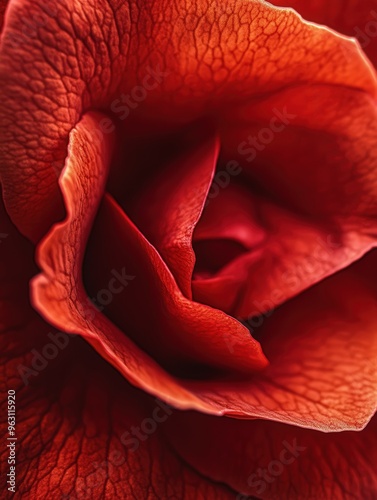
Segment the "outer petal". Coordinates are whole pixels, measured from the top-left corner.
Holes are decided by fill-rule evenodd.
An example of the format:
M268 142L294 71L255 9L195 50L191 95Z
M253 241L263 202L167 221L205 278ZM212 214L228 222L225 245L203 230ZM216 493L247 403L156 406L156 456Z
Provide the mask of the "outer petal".
M330 5L325 0L314 0L309 2L304 0L274 0L270 3L284 7L292 7L306 19L318 23L325 25L347 35L356 37L372 62L376 65L377 61L377 4L376 0L355 0L351 1L341 0L332 1Z
M235 493L220 483L216 484L198 474L170 449L161 433L173 414L172 409L134 389L81 338L57 331L43 321L30 306L28 280L36 271L31 244L22 237L10 221L0 202L0 411L7 416L7 390L14 390L16 394L16 494L7 490L9 448L4 444L0 453L2 484L2 498L18 500L28 498L55 498L63 500L92 500L176 498L188 500L193 498L231 500ZM1 434L8 444L8 431L7 418L2 418L0 424ZM140 438L135 437L133 429L142 433Z
M134 133L138 130L153 130L157 121L160 128L191 122L204 114L215 119L224 119L224 110L240 105L281 89L306 83L348 87L376 94L376 85L373 73L355 43L335 35L328 30L304 23L293 11L281 10L259 1L237 1L235 5L219 9L216 1L184 2L172 3L168 0L135 4L119 0L86 2L84 10L80 2L61 0L53 9L43 1L21 0L10 5L0 50L1 86L1 122L4 127L1 146L4 163L1 171L5 200L9 211L23 233L37 240L63 212L63 204L59 194L56 172L62 167L69 133L84 111L95 108L110 109L120 118L124 115L124 109L117 114L122 93L126 96L153 71L158 84L124 124L125 132ZM45 19L25 40L23 20L36 15Z
M251 323L252 331L258 328L258 334L270 363L269 367L251 380L232 385L211 382L203 389L197 384L196 389L205 400L218 401L218 394L228 402L229 407L246 409L257 416L298 424L305 427L318 428L328 431L344 428L361 429L375 412L377 401L377 360L376 356L377 346L376 332L377 304L375 284L376 254L372 253L367 259L317 285L275 311L259 318L257 323Z
M17 295L5 303L8 313L6 330L2 325L0 339L1 351L1 411L7 415L7 391L11 389L16 391L16 457L16 494L7 491L5 481L8 465L9 449L3 445L0 455L3 481L2 498L19 500L26 498L56 498L71 500L149 499L162 498L202 499L215 498L231 500L235 496L226 486L214 483L198 474L170 449L161 433L173 414L172 409L134 389L82 339L59 332L47 325L31 308L24 305L27 300L26 290L20 287ZM6 419L2 419L0 428L3 436L7 436ZM18 249L13 240L12 249ZM8 317L12 309L14 318ZM23 252L23 258L31 256Z
M375 500L377 490L377 473L374 465L377 459L377 416L373 418L366 428L361 432L323 433L265 421L236 421L229 419L177 412L165 430L170 437L172 443L183 459L203 474L217 481L222 480L240 493L235 500L250 500L255 497L265 500L353 500L358 499Z

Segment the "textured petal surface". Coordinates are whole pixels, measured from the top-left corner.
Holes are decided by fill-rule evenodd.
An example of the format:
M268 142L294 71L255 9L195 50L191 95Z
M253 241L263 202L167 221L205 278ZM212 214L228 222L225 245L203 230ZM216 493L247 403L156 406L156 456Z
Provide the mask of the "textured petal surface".
M155 362L139 349L88 300L81 279L83 252L98 207L103 194L111 152L111 137L107 135L106 140L99 141L95 134L99 116L86 115L72 134L67 167L62 178L62 188L66 198L68 215L66 221L54 227L39 248L38 261L44 272L33 280L32 287L34 305L50 322L70 333L80 333L100 352L103 357L112 363L135 384L168 397L175 393L180 397L191 399L189 394L184 391Z
M91 285L90 290L95 296L104 287L117 269L124 269L133 277L132 282L119 294L114 296L107 308L107 315L140 346L156 360L174 372L189 377L191 370L196 378L202 365L228 371L245 372L251 373L266 366L267 362L258 343L250 335L248 330L236 320L220 311L186 299L179 290L175 281L156 251L110 197L106 199L100 212L88 251L89 255L86 267ZM236 345L236 349L229 349L229 345ZM92 269L101 269L94 274Z
M230 489L205 478L197 473L172 451L161 434L163 427L167 425L173 410L135 390L81 339L59 333L35 317L24 331L10 331L1 337L2 375L1 379L2 411L6 412L6 392L10 387L16 391L17 409L17 491L15 495L3 492L3 498L57 498L74 500L93 499L148 499L165 498L200 499L215 498L231 500L234 496ZM3 465L7 464L8 450L3 446L0 457ZM43 362L36 360L35 353L49 352L50 360L42 356ZM60 340L65 347L61 351L51 340L51 336ZM132 429L139 429L139 438L131 436ZM52 360L54 349L59 352ZM1 430L6 433L3 419ZM24 385L22 375L29 384Z
M239 0L233 6L224 4L224 9L219 9L218 3L205 1L189 3L164 1L144 4L114 0L87 1L83 10L80 3L69 0L62 0L50 9L42 0L11 2L0 50L1 94L1 119L5 129L1 141L1 150L4 160L1 171L5 200L8 210L22 232L37 240L63 213L63 202L59 194L57 175L64 163L69 132L86 110L96 108L111 110L122 122L126 132L159 128L191 122L204 114L233 128L237 113L230 114L224 123L225 112L255 101L256 97L301 84L343 86L376 94L375 76L354 42L338 36L328 30L304 23L293 11L278 9L264 2ZM132 109L118 106L139 84L151 86L150 76L154 80L153 87L143 102ZM23 32L26 18L35 17L42 20L30 31ZM108 122L103 122L102 132L108 129Z
M10 467L8 463L9 449L4 444L0 453L2 481L2 499L55 498L70 500L131 499L180 498L189 500L193 498L231 500L234 496L226 486L214 483L198 474L170 449L161 433L173 414L172 409L134 389L81 338L57 331L41 319L29 305L28 279L35 271L32 246L20 236L5 213L1 202L0 215L0 377L1 413L7 415L7 390L14 390L16 395L16 494L7 491L6 476ZM0 429L4 439L8 436L7 419L3 418L0 423Z
M250 322L251 331L257 335L270 362L269 367L250 381L228 386L217 383L207 383L206 389L197 388L202 398L217 402L219 393L227 401L229 406L249 411L257 416L299 424L305 427L318 428L328 431L340 429L361 429L376 410L377 396L376 325L377 309L375 281L376 253L371 253L360 262L315 286L275 311Z
M194 299L221 309L237 317L250 318L266 313L321 280L339 270L345 268L375 246L375 238L371 228L355 227L348 229L346 222L340 224L331 220L331 214L327 219L321 218L317 221L299 215L269 200L237 186L231 186L219 194L217 198L211 201L209 208L213 209L213 214L205 213L197 228L197 238L224 238L244 244L244 249L238 256L214 274L205 278L197 277L193 282Z
M375 457L375 421L366 428L367 446L358 433L321 434L313 430L333 431L362 429L375 412L377 397L375 254L304 292L274 312L276 305L360 257L376 243L375 73L354 42L302 21L294 12L276 9L263 1L238 2L219 8L218 3L124 2L120 0L78 2L62 0L53 5L22 0L10 3L0 49L0 119L4 129L0 143L2 158L1 177L7 209L22 232L36 241L67 210L66 220L54 226L37 251L42 273L33 282L33 303L53 325L85 338L97 353L82 338L67 337L72 350L51 343L51 330L27 308L27 280L35 273L30 248L6 219L0 243L6 258L0 272L5 291L1 301L3 380L17 390L20 446L19 463L20 496L72 495L76 498L231 498L229 488L206 481L206 476L235 490L268 498L372 498L376 490ZM200 213L216 155L198 152L208 177L198 188L201 194L186 220L189 230L183 239L190 265L181 274L178 261L156 235L155 249L109 195L103 199L112 146L111 121L104 115L84 113L93 108L111 111L123 136L152 133L158 123L161 134L205 116L217 124L222 147L220 162L242 156L248 136L267 128L257 161L242 159L244 175L264 200L259 203L263 235L270 228L266 259L257 266L269 279L249 281L257 253L231 274L248 280L222 307L246 316L254 313L255 300L263 301L256 324L250 319L249 328L260 340L271 365L257 373L266 363L259 345L238 321L212 308L189 301L188 278L194 264L188 241ZM176 419L180 436L173 428L169 438L184 462L163 442L158 429L138 454L121 442L122 433L150 421L157 403L129 386L128 382L182 409L196 409L207 413L272 420L282 423L235 420L189 414ZM98 207L99 212L92 240L103 238L105 264L89 249L87 263L97 258L102 273L127 270L124 294L90 282L97 299L110 291L117 296L104 305L108 318L89 302L81 277L86 244ZM289 438L293 443L297 434L303 454L274 481L255 485L254 470L266 459L268 469ZM123 107L120 112L133 115L125 122L118 112L126 94L142 91L146 76L158 82L133 110ZM174 377L159 362L173 369L196 360L200 382ZM271 129L271 114L286 109L296 117L284 130ZM284 284L291 266L305 266L304 277ZM212 306L228 293L217 281ZM29 385L23 387L20 365L34 367L28 374ZM35 365L36 351L46 353L47 365ZM177 201L185 204L190 197L177 186ZM69 149L60 192L58 177ZM233 378L213 369L237 369ZM122 326L117 311L132 327L130 333ZM355 463L349 464L348 449L354 449ZM239 237L239 228L234 224L232 238ZM173 268L171 275L158 250ZM211 373L200 371L212 361ZM314 270L307 270L315 251ZM295 424L309 429L287 427L281 423ZM272 302L276 289L282 296ZM139 330L133 327L142 314Z
M373 418L366 428L360 432L324 433L266 421L237 421L230 419L209 417L192 413L177 413L165 429L174 447L186 461L199 471L216 481L221 480L243 494L236 496L236 500L249 500L254 497L266 500L316 500L320 499L347 500L363 499L374 500L377 489L377 474L374 465L377 459L377 417Z
M314 0L309 2L304 0L273 0L271 3L278 6L295 8L306 20L322 24L332 28L346 35L356 37L362 47L375 65L377 62L377 4L376 0L333 0L330 4L323 0Z

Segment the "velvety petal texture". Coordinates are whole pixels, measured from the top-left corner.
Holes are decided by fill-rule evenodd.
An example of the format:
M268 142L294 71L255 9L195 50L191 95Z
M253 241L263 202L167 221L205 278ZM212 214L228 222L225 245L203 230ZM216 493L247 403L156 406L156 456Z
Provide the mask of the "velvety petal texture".
M289 5L255 0L216 1L78 0L9 0L0 42L0 180L3 198L0 207L0 311L1 393L17 391L17 500L22 498L111 499L323 499L372 499L376 498L377 318L377 106L376 45L377 7L374 1L334 2L292 0ZM6 463L8 450L3 447L0 458ZM5 397L1 399L2 415L7 413ZM6 3L0 1L0 24Z
M86 2L84 11L79 3L68 0L60 0L53 8L46 8L46 2L23 0L10 3L0 49L1 104L0 115L4 128L0 144L3 160L1 171L5 201L10 214L22 232L35 240L45 234L51 224L63 215L63 202L59 194L57 175L63 165L70 131L85 111L92 108L109 109L122 121L125 132L133 133L159 125L160 129L190 122L204 115L228 123L227 131L233 129L237 112L225 113L251 102L259 96L277 92L283 88L304 85L332 85L376 93L375 75L355 43L319 27L305 23L293 11L277 9L265 2L238 0L232 8L218 9L218 2L178 3L163 0L153 4L141 2L137 4L120 0ZM135 116L118 107L123 95L127 96L141 82L151 87L150 76L155 82ZM23 32L25 20L31 17L43 18L29 34ZM101 132L106 131L109 126L106 121L101 124ZM130 119L124 121L124 112Z
M243 176L249 180L251 195L255 200L256 223L269 235L260 247L260 257L254 252L236 264L243 273L248 272L249 279L243 281L245 288L235 314L247 317L256 311L255 302L268 302L272 308L330 274L348 265L376 245L376 184L377 159L374 155L377 119L375 101L370 95L344 88L307 86L301 90L288 89L246 109L240 110L238 121L240 129L221 135L224 154L228 156L237 151L236 157L243 168ZM281 116L286 104L287 125L278 133L265 126L269 117ZM229 273L236 277L238 269L234 266ZM267 274L267 280L259 280L259 273ZM210 301L219 308L223 304ZM239 142L241 135L245 139Z
M86 296L81 279L81 267L86 243L91 226L103 193L110 152L111 136L100 142L95 134L100 117L86 115L72 134L66 168L60 181L66 201L68 215L65 221L55 226L39 247L38 261L44 273L33 280L33 296L36 307L55 325L72 333L80 333L94 345L133 382L147 390L169 397L180 387L153 361L142 352L93 305ZM156 314L160 314L153 335L159 334L161 321L167 323L159 335L166 335L155 340L156 348L164 342L161 354L178 356L180 352L187 356L192 352L192 359L240 370L248 368L253 371L264 367L267 363L258 343L249 334L248 330L237 321L221 312L187 300L180 293L172 277L157 253L111 199L107 197L104 204L104 218L120 241L118 248L128 250L124 254L125 269L136 269L139 275L126 275L130 281L139 279L143 286L141 290L145 295L145 284L158 287L155 296L145 305L153 312L153 308L157 309ZM141 301L145 298L135 291L131 294ZM149 348L153 350L154 339L148 336ZM238 344L237 350L229 350L229 344ZM136 318L143 325L142 314L138 313ZM179 397L184 401L187 394L184 390ZM155 324L148 315L149 327ZM143 344L143 339L139 336L136 340ZM123 282L123 287L127 288L129 282ZM188 396L187 405L194 398ZM141 262L136 261L134 256L141 258ZM104 241L109 241L103 231ZM174 342L179 349L174 350ZM130 307L126 300L125 308ZM132 315L132 303L129 311Z
M248 381L233 384L207 383L205 387L196 386L204 400L218 401L220 393L230 406L248 411L258 417L269 418L327 431L345 429L362 429L375 412L377 400L376 380L377 374L376 351L377 347L376 330L377 305L374 275L368 277L368 271L359 272L359 263L341 272L303 293L282 307L250 321L251 331L261 339L264 351L271 364L268 368ZM368 261L370 269L376 269L376 256L374 253Z

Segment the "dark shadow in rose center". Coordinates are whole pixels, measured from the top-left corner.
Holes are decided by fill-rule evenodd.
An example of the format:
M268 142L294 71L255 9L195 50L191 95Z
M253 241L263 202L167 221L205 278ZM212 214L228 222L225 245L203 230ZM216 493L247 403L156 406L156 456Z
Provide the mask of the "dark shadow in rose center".
M249 251L245 246L238 242L233 240L222 238L219 239L194 241L193 246L196 258L196 261L193 275L193 279L203 279L211 277L221 270L224 267L238 257Z

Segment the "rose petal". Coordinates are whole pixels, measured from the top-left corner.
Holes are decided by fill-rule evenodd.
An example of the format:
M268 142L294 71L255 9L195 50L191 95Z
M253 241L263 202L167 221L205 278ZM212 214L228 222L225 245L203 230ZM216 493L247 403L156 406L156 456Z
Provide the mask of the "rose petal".
M201 473L215 481L222 481L243 494L236 495L236 500L250 500L251 496L266 500L332 499L337 500L349 500L356 499L374 500L377 489L377 473L374 465L377 459L377 416L373 418L367 427L361 432L324 433L266 421L237 421L225 418L217 418L191 413L178 412L173 415L169 425L164 428L174 447L183 459Z
M298 424L302 426L329 430L361 428L375 411L377 398L376 379L377 375L375 327L376 299L375 292L369 283L360 282L352 269L345 271L301 295L272 316L266 324L265 345L272 363L263 373L248 379L221 381L183 382L170 376L160 368L94 307L88 304L85 314L85 295L80 279L82 253L98 201L102 191L109 145L105 143L95 143L89 134L99 119L87 116L73 134L67 166L61 181L69 214L66 221L55 227L39 249L39 260L45 272L33 281L35 304L51 322L69 332L81 334L132 383L182 408L197 408L203 411L236 416L255 416ZM230 351L238 348L236 337L233 344L226 342ZM133 230L130 224L125 235ZM138 244L139 254L144 249Z
M3 27L4 17L7 5L9 4L8 0L0 0L0 31L1 31Z
M208 382L205 387L192 383L191 390L196 390L201 398L216 403L223 398L231 409L239 408L240 412L249 412L255 416L327 431L343 429L361 429L375 412L377 403L377 339L375 334L377 317L377 292L375 286L375 273L369 270L376 268L376 252L366 257L368 264L361 262L331 277L300 295L277 310L270 312L249 324L253 335L259 327L258 334L270 363L268 368L248 381L226 385L218 382Z
M134 389L81 338L57 331L43 321L30 306L28 280L35 270L32 245L21 237L4 210L2 200L0 206L0 312L0 375L1 413L6 416L8 409L7 390L14 390L16 403L16 498L57 498L75 500L113 498L198 498L203 500L208 498L231 499L235 496L226 486L209 481L195 472L170 450L162 434L163 426L167 425L174 410ZM11 493L5 490L5 474L10 472L10 448L4 445L0 452L0 460L4 467L4 498L10 498ZM9 437L7 418L2 418L0 425L1 435Z
M44 272L32 281L32 296L35 307L52 323L70 333L78 333L85 337L101 354L104 358L111 362L133 383L169 398L169 394L180 393L180 397L190 396L150 358L133 344L130 340L91 304L87 297L81 281L81 270L83 255L93 220L104 190L110 158L112 136L107 136L100 142L95 134L101 115L86 115L72 133L67 166L61 179L62 187L66 199L68 216L66 220L53 228L38 250L38 261Z
M248 279L255 279L264 282L268 279L269 273L265 275L266 279L260 280L261 274L258 270L252 277L248 272L251 258L259 263L266 252L266 241L269 237L269 228L265 226L259 216L259 209L258 202L251 189L233 181L222 189L216 188L216 179L209 195L206 206L194 233L194 246L197 252L202 249L209 264L213 263L216 257L212 249L211 242L219 241L237 244L240 250L219 269L206 275L196 271L192 285L195 300L217 307L236 316L237 303L245 285L245 278L249 275ZM217 251L222 257L225 249ZM197 267L201 265L200 256Z
M191 288L192 274L195 262L195 255L192 248L192 235L197 222L201 214L216 166L219 149L218 139L214 136L209 138L205 137L208 133L204 132L204 139L202 132L199 146L190 144L192 151L185 152L150 180L147 187L143 189L138 198L131 208L130 216L145 236L157 249L165 261L185 296L191 299L192 295Z
M346 35L352 36L357 38L361 46L375 65L377 62L377 6L375 0L355 0L351 2L344 0L340 0L334 1L329 4L323 0L317 0L309 2L304 0L273 0L271 3L278 6L295 8L306 20L322 24L334 29Z
M375 144L377 116L375 102L367 95L342 89L309 86L305 89L288 89L252 106L253 117L251 122L250 109L238 109L238 128L231 131L227 128L221 132L223 152L227 157L237 151L236 157L243 168L242 176L248 179L262 225L269 237L259 256L254 253L243 261L238 270L234 268L227 269L227 275L246 274L245 289L238 296L240 300L234 315L248 316L256 310L255 302L268 302L270 308L279 304L327 276L348 265L376 245L377 183L377 161ZM200 298L217 307L224 307L220 297L226 297L232 284L226 275L227 281L220 291L221 283L206 283L207 290L201 290ZM248 137L266 137L270 140L264 145L259 141L258 151L248 143ZM273 133L270 127L276 125L276 117L286 116L286 124L279 132ZM216 289L216 301L210 299L212 289ZM259 280L260 274L267 279Z
M255 204L252 191L248 187L233 183L226 186L221 190L215 198L208 197L207 204L193 235L194 242L218 239L228 239L237 242L242 245L247 249L252 249L261 244L267 236L260 223L258 224Z
M103 191L109 159L109 137L103 142L95 141L95 131L101 117L86 115L72 135L66 169L61 179L62 190L66 199L68 216L65 221L55 226L40 246L38 252L38 261L44 272L32 282L34 305L56 326L72 333L80 333L91 343L133 383L147 390L169 397L174 394L185 404L195 403L196 398L180 388L179 384L138 348L113 324L94 307L86 296L81 279L81 266L86 243L94 216ZM130 327L138 328L137 333L142 336L143 328L154 329L155 338L147 337L149 350L162 345L162 352L192 356L196 362L205 361L240 370L254 370L265 366L266 362L259 345L249 334L248 330L237 321L221 312L187 300L180 293L174 281L157 253L132 224L110 197L104 207L104 219L106 223L111 222L110 234L102 233L106 241L114 236L121 239L117 247L124 263L137 269L139 284L126 298L131 302L124 305L130 316ZM145 314L144 300L148 293L145 283L154 293L149 305L151 317ZM229 344L238 343L237 349L229 349ZM153 307L158 317L153 322ZM123 317L128 318L122 308ZM100 228L103 220L100 216Z
M129 332L129 336L156 360L176 373L190 375L185 371L194 368L195 373L203 365L222 369L249 372L265 367L267 363L258 343L251 337L247 329L237 321L222 312L188 300L182 295L169 271L156 251L137 229L111 198L107 197L100 212L89 248L89 261L86 266L93 294L99 296L98 292L108 285L110 279L122 269L132 278L132 282L118 294L114 294L107 308L109 318L123 330ZM230 350L229 345L238 345ZM92 269L100 270L93 274Z
M193 281L194 299L225 311L237 317L250 318L267 313L299 293L337 271L346 267L359 258L375 245L375 237L361 234L356 229L348 230L328 221L314 221L298 215L268 200L264 199L250 190L248 205L253 208L249 210L249 223L245 220L244 234L247 230L261 236L256 247L245 252L214 275L206 279L197 279ZM217 205L216 200L225 209L227 201L228 188L210 203ZM240 195L237 200L230 200L233 204L232 212L243 211L246 207L239 204ZM218 232L220 238L223 233L218 224L213 226L213 236ZM231 188L236 192L240 189L235 186ZM217 214L223 214L223 210L218 210ZM201 230L201 220L197 228Z
M130 387L128 383L82 339L56 331L44 322L30 307L26 288L20 286L17 295L0 302L1 308L5 305L8 312L6 325L1 324L0 347L1 375L0 379L1 411L7 415L7 390L14 390L16 395L16 498L57 498L73 500L115 498L209 498L230 499L235 496L223 484L216 484L197 474L169 449L162 434L163 426L167 425L174 410ZM30 263L30 252L21 250L14 238L8 245ZM8 446L3 446L0 453L1 464L7 464L7 474L10 470ZM3 418L0 425L3 437L8 435L7 420ZM12 320L9 316L10 309L19 313ZM1 290L9 291L9 285L2 281ZM14 259L8 259L3 261L9 265Z
M2 401L6 401L6 391L11 388L16 391L17 411L17 432L16 498L57 498L73 500L115 498L198 498L204 500L208 498L231 499L235 497L227 486L214 483L196 473L169 449L161 432L173 411L134 389L87 345L80 339L73 337L55 359L46 362L48 366L37 371L32 368L33 356L31 350L41 353L51 342L46 325L38 319L31 327L19 332L13 331L1 336L2 380L7 381L7 387L1 387ZM21 365L24 375L29 368L36 374L26 378L30 385L24 386L18 369ZM3 446L0 456L3 464L7 463L10 449ZM8 347L12 348L12 361L3 357ZM131 433L134 428L139 428L141 438L132 437ZM8 432L2 420L1 429L4 435ZM0 407L6 415L6 407L3 403ZM56 335L51 328L49 334Z
M85 111L95 108L117 110L123 93L126 97L153 72L156 85L149 93L145 101L128 111L131 118L124 123L125 132L133 134L138 123L138 130L155 129L190 122L204 115L224 123L225 111L237 105L254 102L256 98L290 87L309 83L345 87L376 94L375 75L355 43L322 28L305 23L292 11L280 9L256 0L236 2L235 11L230 5L220 9L217 2L202 1L198 4L159 2L142 9L136 18L129 3L101 0L95 4L77 2L62 0L47 11L45 1L21 0L10 4L0 50L1 79L0 112L4 130L1 139L3 161L1 171L7 209L22 232L36 240L63 214L63 205L58 189L57 174L61 169L65 158L69 132ZM37 16L42 19L33 31L25 33L25 20ZM156 26L151 25L151 19L160 19ZM108 122L103 122L102 132L108 129ZM233 129L234 116L230 122Z

